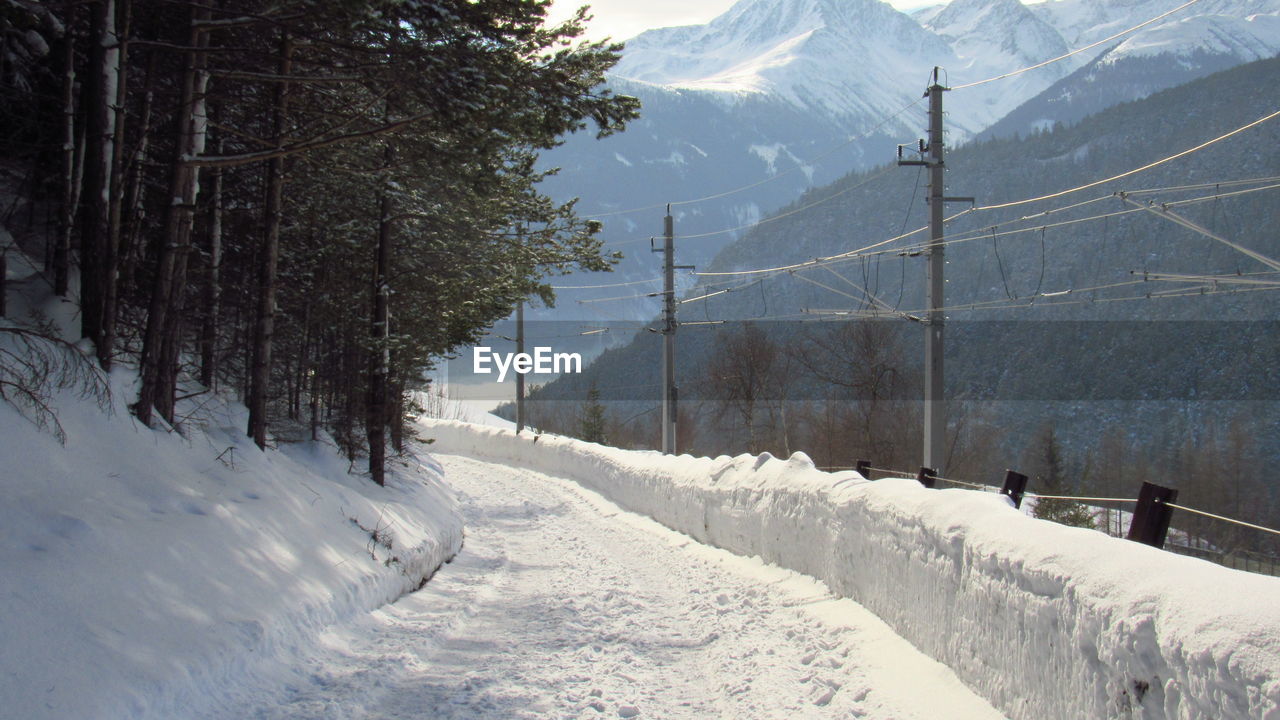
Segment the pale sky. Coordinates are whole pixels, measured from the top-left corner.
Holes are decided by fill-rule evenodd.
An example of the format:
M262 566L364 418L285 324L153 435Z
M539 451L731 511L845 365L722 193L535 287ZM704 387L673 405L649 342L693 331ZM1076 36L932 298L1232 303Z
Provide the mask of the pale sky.
M704 23L731 7L736 0L555 0L551 16L554 21L566 18L581 5L590 5L594 20L588 24L587 35L588 39L602 39L609 35L615 40L624 40L650 28ZM890 4L902 11L936 3L943 0L889 0Z

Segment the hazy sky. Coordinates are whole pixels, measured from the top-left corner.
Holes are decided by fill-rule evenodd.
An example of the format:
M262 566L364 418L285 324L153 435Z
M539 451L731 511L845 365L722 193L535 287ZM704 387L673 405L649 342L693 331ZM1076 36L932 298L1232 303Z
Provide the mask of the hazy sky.
M595 19L589 23L587 35L593 40L609 36L616 40L624 40L649 28L704 23L732 6L736 0L555 0L552 19L562 19L582 5L590 5ZM933 4L940 0L889 0L890 4L900 9L908 9Z

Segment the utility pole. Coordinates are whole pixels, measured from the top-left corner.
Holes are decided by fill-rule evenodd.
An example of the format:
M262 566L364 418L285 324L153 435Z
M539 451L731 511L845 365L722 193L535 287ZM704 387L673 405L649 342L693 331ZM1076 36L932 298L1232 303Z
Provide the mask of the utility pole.
M668 204L664 224L663 269L664 285L663 362L662 453L669 454L676 454L676 428L677 390L675 380L675 335L676 331L674 273L674 222Z
M928 259L925 285L927 314L926 318L923 449L922 466L933 470L936 475L943 474L946 455L946 404L944 394L944 327L945 323L944 236L944 205L951 200L972 202L973 198L946 197L944 191L943 92L949 90L939 82L939 68L934 67L933 81L926 91L929 102L929 125L927 145L921 140L920 154L929 153L925 160L901 160L902 146L899 146L899 165L927 166L930 171L929 198L930 221L930 241L926 252Z
M677 328L674 271L678 269L693 269L695 265L674 265L674 223L668 203L664 224L664 243L661 249L651 248L653 252L662 252L664 281L663 326L659 332L663 335L662 380L663 392L661 429L663 454L674 454L678 452L676 437L678 390L675 379L675 336Z
M525 407L525 395L524 374L516 372L516 422L518 435L523 430L526 422ZM516 317L517 321L516 350L517 355L524 354L524 300L518 301Z

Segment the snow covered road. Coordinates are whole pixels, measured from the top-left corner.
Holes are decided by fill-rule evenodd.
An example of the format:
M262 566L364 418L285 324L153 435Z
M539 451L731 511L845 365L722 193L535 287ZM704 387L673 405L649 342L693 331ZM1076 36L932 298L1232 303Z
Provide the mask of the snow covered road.
M699 544L648 519L625 511L573 482L467 458L437 455L449 484L459 492L468 528L464 550L421 590L390 606L325 632L319 646L284 650L285 664L266 662L252 685L229 688L223 704L206 710L210 717L303 718L910 718L997 718L1002 716L961 684L948 668L922 655L856 602L834 598L821 583L800 575Z

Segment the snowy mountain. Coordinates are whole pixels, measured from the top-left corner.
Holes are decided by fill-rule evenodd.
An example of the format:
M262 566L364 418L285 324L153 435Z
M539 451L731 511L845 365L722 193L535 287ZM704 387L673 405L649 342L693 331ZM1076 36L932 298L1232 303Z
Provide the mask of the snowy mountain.
M1187 58L1201 54L1226 56L1245 62L1272 57L1280 51L1280 7L1272 14L1259 14L1242 17L1223 15L1200 15L1172 21L1125 40L1110 50L1101 58L1105 64L1114 64L1131 57L1152 57L1163 54L1172 55L1184 63Z
M712 93L728 104L747 96L767 96L832 119L854 123L891 114L920 93L935 65L947 69L950 82L977 80L1063 54L1069 49L1060 33L1017 0L956 0L921 22L877 0L744 0L706 25L651 30L630 41L623 61L614 69L614 75L675 90ZM958 99L953 117L958 138L977 132L1076 67L1064 63L997 87L975 89Z
M786 205L807 189L891 160L895 143L913 143L926 126L923 107L903 109L921 96L934 65L944 68L943 82L959 89L945 95L948 141L955 146L990 129L1003 135L1078 120L1088 114L1214 72L1275 54L1280 48L1280 0L1202 0L1127 36L1026 73L970 87L958 87L1050 60L1178 8L1182 0L1055 0L1025 5L1015 0L958 0L907 15L878 0L744 0L704 25L649 30L630 41L612 76L615 88L643 100L642 119L627 132L603 141L577 137L546 156L547 163L564 169L547 187L555 196L580 197L579 210L604 221L606 243L628 255L618 274L601 282L648 279L657 275L656 257L647 252L647 239L660 232L664 204L675 202L678 263L704 264L757 220ZM637 297L613 306L615 318L648 319L658 310L654 298Z
M768 94L801 108L843 120L858 120L901 105L905 96L918 91L933 66L953 59L947 42L879 0L744 0L706 25L652 30L630 41L623 61L613 71L618 76L681 90L709 91L730 99L750 94Z
M1071 47L1075 48L1090 44L1177 8L1184 2L1177 0L1047 0L1027 6L1036 14L1057 30ZM1142 34L1197 16L1222 16L1244 18L1261 14L1274 14L1280 11L1280 4L1274 0L1203 0L1143 29ZM1095 56L1106 50L1104 45L1093 52Z
M1197 15L1168 20L1102 49L1091 62L1024 103L983 132L981 137L1002 137L1018 133L1025 134L1050 127L1055 123L1073 123L1113 105L1146 97L1158 91L1186 83L1198 78L1248 62L1269 58L1280 52L1280 4L1273 4L1272 13L1241 16L1222 14Z
M946 67L950 84L959 84L988 78L1065 54L1069 49L1061 34L1016 0L955 0L923 24L947 41L957 57L957 61ZM1009 112L1024 99L1035 95L1075 68L1068 63L1058 63L1039 72L1023 74L998 83L979 86L947 98L954 124L971 133L976 132Z

